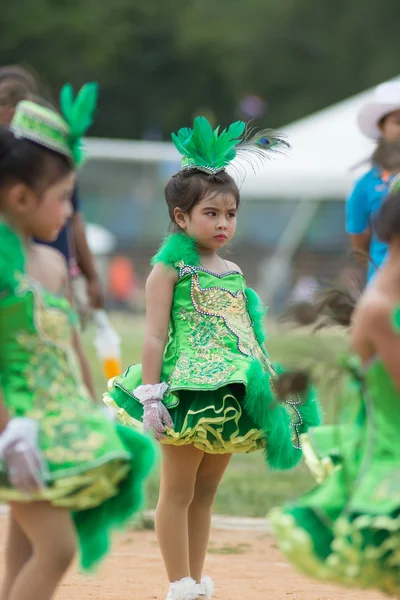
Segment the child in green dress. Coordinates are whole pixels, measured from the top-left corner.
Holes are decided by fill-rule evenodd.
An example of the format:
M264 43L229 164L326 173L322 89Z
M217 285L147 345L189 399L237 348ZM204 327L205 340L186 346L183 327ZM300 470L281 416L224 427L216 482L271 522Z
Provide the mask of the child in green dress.
M351 317L350 335L352 354L337 361L336 378L340 380L341 372L348 377L342 393L344 409L340 425L331 426L328 438L326 428L316 428L303 437L303 444L320 485L288 506L274 509L270 516L277 537L285 554L292 563L309 576L326 581L364 588L374 588L400 598L400 454L398 440L400 425L400 370L399 366L400 348L400 187L395 179L391 195L383 204L374 224L378 236L388 247L388 256L356 305ZM321 361L329 353L324 350L325 343L322 339L308 341L301 350L302 357L307 355L306 344L313 347L308 354L319 355Z
M264 346L263 320L265 311L256 293L247 287L243 274L237 265L222 258L219 253L231 240L235 234L240 198L239 189L225 168L237 154L249 158L266 156L270 150L282 147L285 143L268 132L261 132L241 141L245 126L241 121L233 124L226 131L213 130L205 117L197 117L193 129L183 129L173 136L174 143L183 156L182 169L166 184L165 195L174 234L167 237L153 261L153 269L146 284L146 329L141 365L134 365L122 376L111 380L105 402L116 410L122 422L152 432L161 443L162 455L161 487L156 516L156 532L170 583L167 600L193 600L197 598L211 598L213 587L212 579L202 576L210 529L211 509L218 486L233 453L251 452L264 449L269 466L278 469L291 468L301 459L299 434L319 420L318 406L311 390L306 398L293 397L283 404L276 403L273 387L276 367L271 363Z
M53 249L39 249L30 242L34 235L49 241L55 239L71 213L71 195L75 186L76 170L83 157L80 138L91 122L97 91L95 86L87 84L74 102L71 88L64 88L64 118L54 111L29 101L23 101L18 105L10 128L0 127L0 501L9 503L9 526L1 600L51 600L79 545L82 568L93 567L108 551L111 531L127 522L140 503L142 483L152 463L153 453L151 442L142 436L109 420L99 406L95 407L82 378L73 344L76 317L68 301L61 293L68 278L65 266Z

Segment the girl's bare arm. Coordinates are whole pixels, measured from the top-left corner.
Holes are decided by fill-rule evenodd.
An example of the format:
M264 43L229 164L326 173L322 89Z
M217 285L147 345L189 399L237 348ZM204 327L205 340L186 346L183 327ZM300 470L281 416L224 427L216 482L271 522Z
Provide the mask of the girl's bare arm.
M388 301L381 301L370 306L365 310L363 323L375 352L383 362L397 389L400 395L400 370L399 366L400 348L400 334L394 331L391 321L391 315L393 307Z
M146 319L145 336L142 354L142 362L143 384L155 384L160 382L164 351L168 338L169 325L174 289L177 279L177 275L175 271L161 264L157 264L153 269L146 283Z

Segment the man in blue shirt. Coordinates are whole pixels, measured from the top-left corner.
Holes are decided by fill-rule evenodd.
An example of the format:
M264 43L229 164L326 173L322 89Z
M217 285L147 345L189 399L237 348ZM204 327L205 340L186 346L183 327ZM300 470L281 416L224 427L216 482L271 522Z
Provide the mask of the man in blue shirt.
M390 148L390 144L400 144L400 82L392 81L381 85L376 88L368 102L363 106L358 117L358 121L361 131L368 137L377 141L377 147L373 159L374 163L371 169L357 181L353 190L347 199L346 208L346 230L350 235L353 248L360 250L369 255L370 261L368 272L368 281L373 276L376 270L384 261L387 251L387 246L379 240L374 229L374 217L378 213L385 198L389 192L389 187L392 174L385 169L385 165L379 163L375 158L379 156L380 144Z
M346 231L350 234L352 245L355 249L363 251L369 254L370 259L368 267L368 281L373 275L377 267L381 265L385 258L387 250L387 245L378 238L374 230L373 221L375 216L379 211L383 201L388 194L389 189L390 175L386 172L381 170L379 166L375 166L358 180L347 200L346 207Z

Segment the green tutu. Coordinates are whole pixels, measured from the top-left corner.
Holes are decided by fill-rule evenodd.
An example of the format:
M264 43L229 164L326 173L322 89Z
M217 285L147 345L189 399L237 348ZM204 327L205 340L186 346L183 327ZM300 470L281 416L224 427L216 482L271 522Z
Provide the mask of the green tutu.
M263 434L248 415L243 407L244 393L242 386L233 385L206 392L200 391L182 391L179 395L179 404L169 409L174 425L173 429L168 429L162 443L176 445L185 445L190 444L205 452L214 454L227 453L243 453L250 452L264 448L266 444ZM143 407L137 402L130 402L130 412L119 406L111 396L107 395L105 399L106 404L117 411L122 423L138 429L142 428Z
M330 470L318 471L324 483L283 509L274 509L270 514L270 519L282 550L289 560L307 575L326 581L364 588L377 588L391 595L400 595L400 449L396 441L400 428L399 393L381 361L377 359L358 380L358 394L354 395L354 384L347 390L349 403L356 407L354 421L330 429L327 436L325 428L317 429L314 441L310 443L311 452L314 456L314 464L331 463ZM332 457L336 457L336 464L332 463Z

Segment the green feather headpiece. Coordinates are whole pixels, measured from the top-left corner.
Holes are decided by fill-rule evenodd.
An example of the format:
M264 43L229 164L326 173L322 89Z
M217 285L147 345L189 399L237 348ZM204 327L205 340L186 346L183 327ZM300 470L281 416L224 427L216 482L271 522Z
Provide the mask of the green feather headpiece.
M84 85L78 93L75 99L73 90L70 84L63 85L60 95L60 104L62 113L69 128L69 144L74 162L78 167L85 161L85 155L82 140L83 136L92 124L98 96L98 88L97 83L92 82Z
M288 143L271 130L261 130L257 132L253 130L246 131L246 124L241 121L236 121L227 128L221 131L219 125L214 131L209 121L204 117L200 116L195 118L193 128L183 128L171 135L173 143L182 156L182 169L196 168L210 174L214 174L225 169L231 163L235 157L243 156L246 160L268 158L272 151L278 151L284 147L289 147Z
M62 88L60 99L62 115L51 109L31 101L25 100L18 104L10 127L16 136L29 140L64 155L77 167L81 166L85 158L82 142L82 137L92 123L97 100L97 83L88 83L83 86L74 100L73 88L68 84Z

